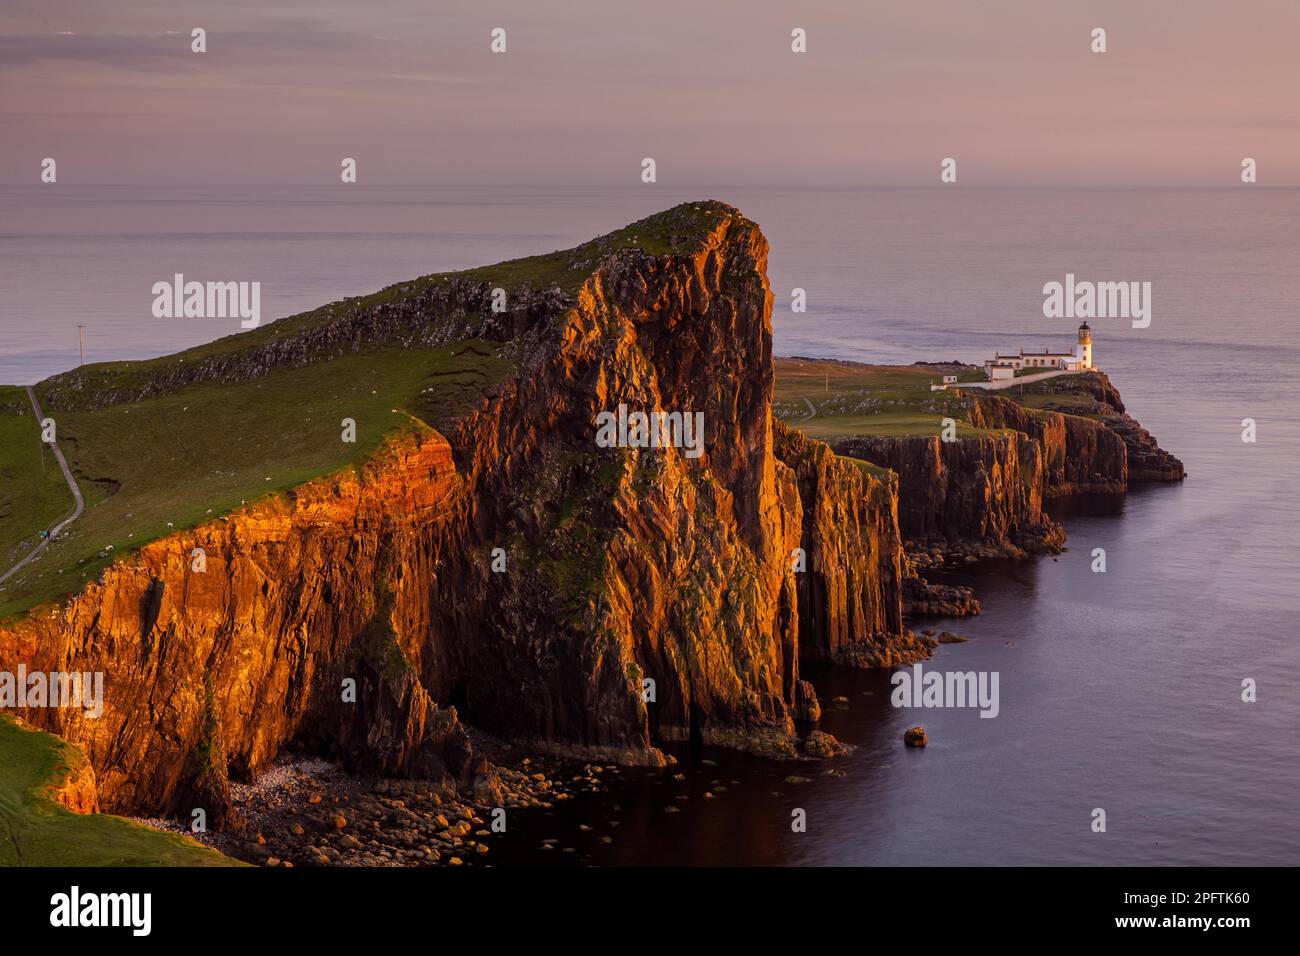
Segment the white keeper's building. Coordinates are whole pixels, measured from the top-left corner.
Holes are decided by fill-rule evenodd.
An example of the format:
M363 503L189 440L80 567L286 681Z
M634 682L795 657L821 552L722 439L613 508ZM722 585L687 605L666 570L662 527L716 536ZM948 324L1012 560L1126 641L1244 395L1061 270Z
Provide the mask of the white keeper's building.
M1045 349L1041 352L1027 352L1022 349L1018 354L1010 355L999 354L984 363L985 373L990 380L1013 379L1018 371L1078 371L1093 368L1091 330L1086 321L1078 327L1077 342L1072 352L1060 353L1050 352Z

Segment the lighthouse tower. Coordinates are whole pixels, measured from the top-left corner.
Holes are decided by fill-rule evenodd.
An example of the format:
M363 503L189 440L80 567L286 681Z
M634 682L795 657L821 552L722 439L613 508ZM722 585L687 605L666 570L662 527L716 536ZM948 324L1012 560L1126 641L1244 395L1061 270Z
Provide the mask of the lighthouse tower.
M1085 369L1092 369L1092 344L1091 329L1085 320L1079 327L1078 331L1077 342L1074 353L1079 362L1079 367Z

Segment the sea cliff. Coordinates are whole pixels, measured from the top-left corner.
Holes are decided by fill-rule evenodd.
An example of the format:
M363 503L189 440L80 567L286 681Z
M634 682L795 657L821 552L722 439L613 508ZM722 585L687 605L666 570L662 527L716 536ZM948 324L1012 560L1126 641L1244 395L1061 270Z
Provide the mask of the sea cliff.
M634 247L568 266L581 280L515 288L508 315L490 310L492 286L460 277L371 307L334 310L326 323L295 327L260 346L214 359L176 363L163 374L96 391L88 374L61 376L41 388L52 409L141 400L202 384L248 381L328 355L397 339L413 349L473 337L487 341L518 370L451 421L420 422L391 435L367 462L153 541L114 561L85 590L0 627L0 666L105 672L104 716L91 720L74 710L31 709L22 716L80 746L94 767L105 809L177 813L204 806L214 826L224 821L227 780L252 778L289 745L337 759L349 768L442 779L468 786L491 773L461 721L511 737L634 762L662 761L657 742L690 738L774 753L797 753L796 717L815 712L815 692L798 674L801 656L894 664L927 653L902 622L897 497L892 476L837 459L825 446L774 426L768 245L759 228L730 207L711 203L680 207L636 226L664 239L656 253ZM677 448L598 448L593 439L596 416L619 406L704 413L705 452L692 461Z
M1022 401L955 388L964 416L950 442L940 435L856 436L831 441L836 453L866 459L894 471L899 477L899 525L910 550L984 556L1058 551L1064 545L1064 529L1043 511L1050 499L1078 494L1121 494L1134 482L1183 480L1184 467L1126 412L1119 394L1103 371L1093 371L1027 386Z
M230 780L252 780L288 748L329 758L356 772L427 779L490 796L495 773L470 728L566 754L653 765L665 761L660 744L687 739L785 756L834 752L824 735L805 735L820 707L801 660L882 668L926 657L934 642L909 630L905 612L973 613L979 606L967 590L931 586L919 576L918 555L945 549L1053 550L1065 540L1042 506L1055 494L1124 490L1134 478L1181 478L1181 467L1126 415L1115 391L1099 374L1089 386L1090 411L1033 408L998 398L967 398L969 437L853 435L822 443L775 419L768 244L758 226L731 207L713 202L682 205L620 231L621 239L504 265L510 306L497 310L499 288L485 270L415 281L368 300L351 300L155 367L67 372L37 388L52 414L119 407L252 383L376 348L478 350L510 373L433 410L413 399L366 460L233 508L120 553L84 588L0 625L0 669L104 672L104 715L92 720L76 709L28 708L20 716L78 746L88 758L103 809L184 815L203 807L212 827L227 822ZM699 458L678 447L600 447L594 439L599 415L618 408L703 414L705 433Z

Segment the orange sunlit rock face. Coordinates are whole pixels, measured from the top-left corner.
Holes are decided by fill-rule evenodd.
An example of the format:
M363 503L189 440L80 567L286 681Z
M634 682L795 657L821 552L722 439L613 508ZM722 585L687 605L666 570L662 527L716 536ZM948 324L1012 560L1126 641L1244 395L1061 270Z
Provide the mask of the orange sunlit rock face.
M689 737L766 752L794 752L794 716L816 705L798 672L800 656L880 666L915 659L928 651L902 624L898 485L837 459L826 446L774 425L772 348L766 241L758 227L730 207L709 203L710 228L658 256L625 249L599 262L574 295L526 311L499 334L520 370L442 434L429 429L392 438L368 464L151 544L117 563L81 595L0 629L0 665L106 672L106 710L98 721L57 709L23 715L81 747L93 765L106 810L209 808L210 826L223 822L226 780L257 773L291 742L361 769L473 782L487 772L459 720L512 737L602 753L630 762L656 762L655 742ZM701 411L706 424L703 455L691 460L678 448L597 448L595 418L622 403L634 408ZM197 546L206 554L206 573L192 572L188 557ZM807 570L795 573L791 557L797 547L807 554ZM504 549L506 570L493 571L494 548ZM356 702L342 700L347 679L356 681Z

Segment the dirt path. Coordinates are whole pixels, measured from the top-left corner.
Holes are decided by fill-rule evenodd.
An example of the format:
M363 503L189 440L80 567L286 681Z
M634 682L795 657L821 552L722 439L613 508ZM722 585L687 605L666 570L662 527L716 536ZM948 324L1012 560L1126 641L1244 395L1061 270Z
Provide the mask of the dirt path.
M59 464L65 479L74 497L75 505L73 513L51 529L48 537L41 540L35 548L0 577L1 584L41 554L48 546L67 526L80 517L84 510L84 499L67 462L56 440L50 446ZM26 390L34 411L38 430L43 419L42 412L32 386L27 386Z

